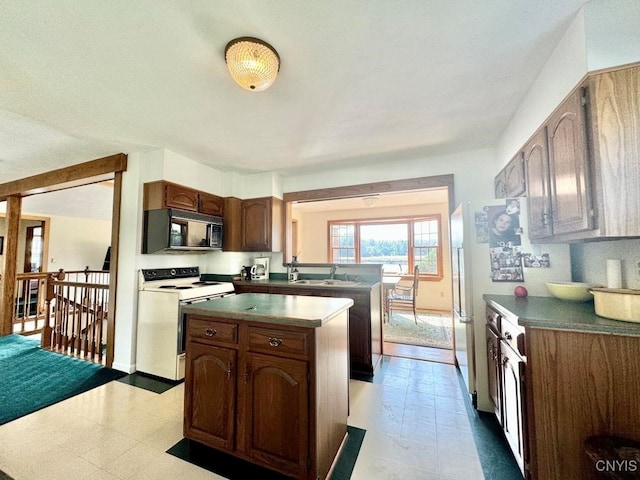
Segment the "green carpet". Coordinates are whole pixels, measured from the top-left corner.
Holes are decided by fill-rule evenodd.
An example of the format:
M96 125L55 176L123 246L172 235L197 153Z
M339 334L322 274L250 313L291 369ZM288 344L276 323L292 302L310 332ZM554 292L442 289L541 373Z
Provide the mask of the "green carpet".
M0 337L0 425L81 393L125 375L124 373L71 357L41 349L38 342L16 334Z
M254 464L188 439L184 438L167 451L169 454L205 469L222 477L232 480L256 479L265 480L290 480L290 477ZM366 430L347 425L348 437L342 452L335 465L331 480L348 480L351 476Z
M417 320L417 325L411 312L392 311L391 321L384 323L383 330L383 338L385 342L449 349L453 349L452 322L451 317L447 315L443 315L419 313Z

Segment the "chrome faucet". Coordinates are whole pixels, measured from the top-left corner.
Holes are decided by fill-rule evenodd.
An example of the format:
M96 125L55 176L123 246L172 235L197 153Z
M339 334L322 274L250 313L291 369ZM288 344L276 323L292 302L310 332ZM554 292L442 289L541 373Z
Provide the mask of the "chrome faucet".
M337 265L332 265L330 271L330 279L333 280L335 276L336 271L338 267Z

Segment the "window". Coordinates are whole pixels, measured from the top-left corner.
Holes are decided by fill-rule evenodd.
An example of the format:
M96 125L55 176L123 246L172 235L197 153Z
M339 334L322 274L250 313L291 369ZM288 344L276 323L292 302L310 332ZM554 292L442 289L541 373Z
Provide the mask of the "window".
M329 221L329 231L330 241L329 262L336 263L384 264L384 272L405 274L413 273L413 265L419 265L421 275L438 277L442 277L440 214L410 218L337 221Z

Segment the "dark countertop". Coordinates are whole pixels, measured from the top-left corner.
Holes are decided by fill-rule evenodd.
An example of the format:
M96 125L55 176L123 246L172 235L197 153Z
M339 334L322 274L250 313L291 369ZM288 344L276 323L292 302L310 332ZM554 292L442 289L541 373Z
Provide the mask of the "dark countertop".
M270 279L266 280L254 280L250 281L242 280L233 280L233 283L238 285L255 286L260 285L299 288L336 289L344 289L369 290L373 287L379 284L379 282L364 281L358 282L360 283L350 285L340 284L340 280L338 279L338 283L331 285L322 285L302 283L290 282L286 280L274 279ZM320 279L313 278L312 281Z
M283 295L251 293L244 293L181 307L184 313L224 317L225 318L283 325L291 325L307 327L320 327L328 322L337 315L352 306L354 302L348 298L334 298L288 295Z
M564 301L551 297L536 297L518 298L512 295L495 295L485 294L482 298L499 311L509 312L516 317L519 325L531 328L542 328L558 330L578 331L619 335L640 336L640 323L628 322L613 320L596 315L593 302L574 302Z

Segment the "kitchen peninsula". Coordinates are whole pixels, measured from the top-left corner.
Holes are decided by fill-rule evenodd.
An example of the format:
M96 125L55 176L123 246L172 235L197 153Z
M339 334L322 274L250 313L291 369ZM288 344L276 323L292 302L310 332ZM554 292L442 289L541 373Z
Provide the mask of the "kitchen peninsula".
M495 372L489 382L494 390L491 394L501 405L496 414L508 438L514 438L514 453L524 467L526 479L592 479L601 478L593 461L587 456L585 442L594 437L621 437L630 441L640 441L640 411L637 407L640 389L636 374L640 369L640 323L616 321L597 316L592 302L570 302L548 297L517 298L512 295L483 295L487 305L487 322L496 326L487 329L489 370ZM495 343L490 343L492 330L499 336Z
M354 304L352 299L246 293L187 306L183 311L188 315L187 328L184 427L185 437L226 452L253 463L302 479L326 479L346 440L347 431L349 368L348 320L349 308Z

